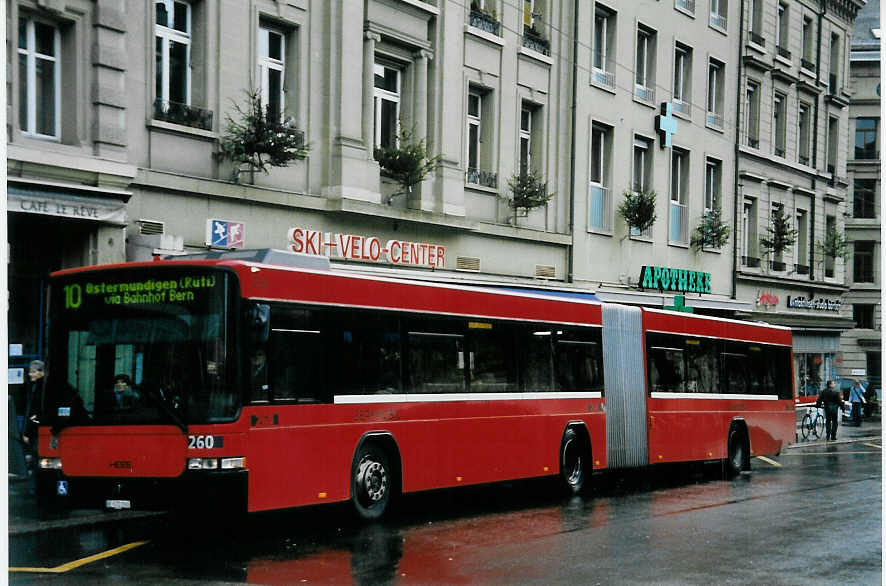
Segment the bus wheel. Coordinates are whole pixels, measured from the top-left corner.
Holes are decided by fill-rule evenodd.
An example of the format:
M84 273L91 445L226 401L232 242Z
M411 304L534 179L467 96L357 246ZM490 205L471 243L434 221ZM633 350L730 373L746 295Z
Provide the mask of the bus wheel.
M357 514L363 519L372 520L380 518L387 508L391 497L391 471L387 455L384 450L372 443L365 443L359 450L352 469L352 476L351 499Z
M560 455L560 472L562 480L567 490L574 495L585 493L590 482L591 462L591 455L587 441L572 428L565 430L561 444Z
M745 434L739 428L732 428L729 433L728 442L727 474L729 478L733 478L739 475L747 466L748 453L747 452L747 445L745 439Z

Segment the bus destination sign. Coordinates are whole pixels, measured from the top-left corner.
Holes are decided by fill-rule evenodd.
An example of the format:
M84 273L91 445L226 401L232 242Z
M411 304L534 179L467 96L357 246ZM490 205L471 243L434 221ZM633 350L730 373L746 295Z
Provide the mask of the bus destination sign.
M325 232L297 227L289 228L287 235L290 248L293 252L327 257L377 262L387 262L391 264L443 268L445 260L445 247L441 245L406 241L393 239L383 242L377 237Z
M105 305L133 305L179 303L189 303L195 301L202 290L214 288L218 282L216 274L204 274L182 276L176 279L159 279L151 278L126 282L96 281L68 284L63 287L65 309L79 309L85 300L89 306L99 303Z

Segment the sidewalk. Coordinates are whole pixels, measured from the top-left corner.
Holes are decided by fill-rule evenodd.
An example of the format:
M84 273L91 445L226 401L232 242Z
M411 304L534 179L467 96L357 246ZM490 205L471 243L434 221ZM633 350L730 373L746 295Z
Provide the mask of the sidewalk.
M825 443L833 444L846 443L867 440L879 440L882 436L882 429L880 417L864 420L860 427L855 427L848 423L840 423L837 430L837 441L828 441L822 438L814 440L802 440L800 433L799 422L797 428L797 442L787 447L790 448L800 448L811 445L817 445Z

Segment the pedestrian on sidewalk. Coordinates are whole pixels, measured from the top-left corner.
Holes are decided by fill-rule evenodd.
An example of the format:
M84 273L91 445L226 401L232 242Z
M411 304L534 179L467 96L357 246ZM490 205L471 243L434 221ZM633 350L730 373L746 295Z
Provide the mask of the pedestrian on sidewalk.
M853 424L857 427L861 426L862 412L862 405L866 402L864 397L865 389L864 385L857 379L852 379L852 384L850 388L850 397L849 399L853 409L851 411Z
M824 407L826 422L826 440L836 440L838 418L842 401L841 395L838 391L834 380L829 380L824 391L820 392L816 405L817 408Z

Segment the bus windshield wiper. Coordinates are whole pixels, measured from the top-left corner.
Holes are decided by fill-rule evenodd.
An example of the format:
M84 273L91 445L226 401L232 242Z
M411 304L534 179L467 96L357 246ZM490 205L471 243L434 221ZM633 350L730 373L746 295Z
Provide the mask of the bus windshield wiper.
M187 424L175 411L167 402L163 393L162 390L150 390L149 388L148 394L160 407L169 417L177 427L179 427L186 436L188 433L188 429Z

